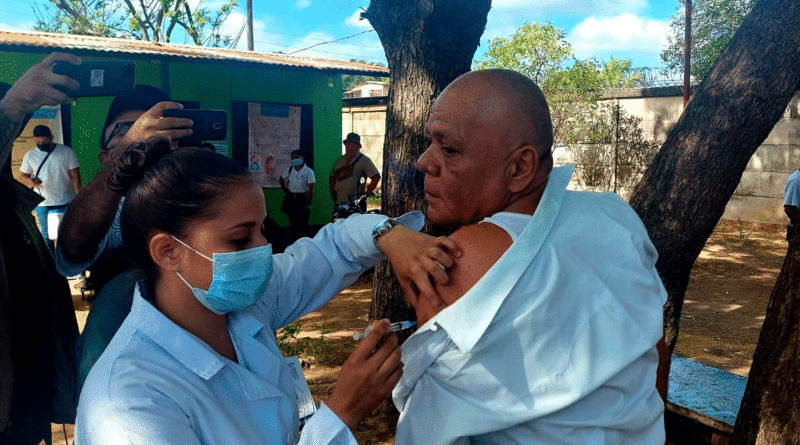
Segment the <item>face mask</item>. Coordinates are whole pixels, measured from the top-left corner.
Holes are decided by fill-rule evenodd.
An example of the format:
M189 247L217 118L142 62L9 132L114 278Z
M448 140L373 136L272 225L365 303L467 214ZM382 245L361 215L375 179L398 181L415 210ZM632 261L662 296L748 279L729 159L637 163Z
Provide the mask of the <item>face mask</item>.
M295 166L299 166L303 164L303 160L301 159L294 159L293 158L292 163Z
M176 270L177 275L190 289L195 297L208 309L217 314L222 314L244 310L252 306L262 297L266 290L272 275L272 248L270 244L240 251L221 253L214 253L212 258L207 257L179 239L172 237L177 241L196 253L212 262L213 268L213 279L208 291L191 286Z
M51 151L54 146L54 144L46 143L42 143L44 144L39 144L35 145L41 150L47 152Z

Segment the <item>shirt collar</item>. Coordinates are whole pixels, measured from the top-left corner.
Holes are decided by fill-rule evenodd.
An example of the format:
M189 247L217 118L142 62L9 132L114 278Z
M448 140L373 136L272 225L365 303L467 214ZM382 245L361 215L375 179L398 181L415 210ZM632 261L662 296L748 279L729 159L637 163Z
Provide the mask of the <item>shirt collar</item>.
M137 283L131 311L131 315L137 318L136 323L138 330L148 337L184 366L202 378L208 380L223 368L225 364L221 357L208 345L170 320L150 303L143 298L139 289L140 284Z
M469 353L482 336L507 296L515 286L547 237L560 210L566 188L575 167L570 165L553 169L542 197L531 220L515 242L473 287L458 300L435 316L421 330L436 330L436 326L443 328L460 351L465 354Z

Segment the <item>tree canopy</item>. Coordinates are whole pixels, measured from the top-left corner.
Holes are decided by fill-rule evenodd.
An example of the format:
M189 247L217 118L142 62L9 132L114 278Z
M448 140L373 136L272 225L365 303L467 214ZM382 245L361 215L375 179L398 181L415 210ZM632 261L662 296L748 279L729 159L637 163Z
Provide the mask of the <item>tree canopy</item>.
M222 25L237 4L237 0L228 0L215 11L205 7L202 0L193 8L187 0L140 0L137 5L131 0L48 0L44 6L35 10L37 18L34 30L45 32L64 33L110 37L121 37L158 42L170 42L176 29L182 29L187 39L197 45L220 47L230 46L233 40L231 36L221 34L220 29Z
M702 80L706 77L744 18L750 11L758 0L692 0L692 43L691 74L695 80ZM678 0L679 5L671 20L667 46L662 50L661 57L670 69L683 69L684 63L685 39L685 0Z
M505 68L527 75L541 87L549 103L553 124L555 145L583 143L587 131L605 128L613 134L610 124L599 124L611 115L606 110L600 110L598 103L601 88L627 88L644 86L644 76L634 70L630 60L611 59L605 62L592 58L581 60L575 58L570 43L565 40L566 33L550 23L526 23L509 38L498 37L490 40L486 57L474 64L474 69ZM607 135L598 138L608 139Z

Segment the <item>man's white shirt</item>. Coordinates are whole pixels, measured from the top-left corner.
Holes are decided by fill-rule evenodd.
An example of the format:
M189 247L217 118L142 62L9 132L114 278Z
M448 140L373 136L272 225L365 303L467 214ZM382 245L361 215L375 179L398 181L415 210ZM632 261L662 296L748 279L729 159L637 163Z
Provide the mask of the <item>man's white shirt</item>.
M566 167L553 170L542 200L528 225L504 255L463 297L428 321L402 345L404 373L392 396L401 414L397 429L396 444L464 444L468 443L583 444L664 444L663 403L654 385L658 358L655 346L662 335L663 305L667 296L654 266L658 255L636 213L616 195L565 191L573 168Z
M287 184L287 187L291 193L307 193L309 184L315 184L315 176L313 170L304 164L302 168L298 170L293 166L287 171L283 172L282 177Z

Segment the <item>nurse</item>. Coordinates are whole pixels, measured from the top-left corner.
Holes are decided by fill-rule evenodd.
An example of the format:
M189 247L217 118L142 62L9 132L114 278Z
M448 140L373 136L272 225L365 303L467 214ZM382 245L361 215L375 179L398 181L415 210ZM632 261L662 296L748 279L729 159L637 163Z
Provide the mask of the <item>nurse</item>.
M430 284L428 274L441 283L448 280L439 263L449 268L458 249L448 238L434 238L416 232L379 215L360 215L323 227L314 239L304 238L275 256L260 232L266 213L262 190L243 167L226 156L199 149L171 150L168 141L158 140L133 145L121 156L110 180L112 188L126 197L121 214L122 235L132 260L142 268L148 278L138 284L130 314L88 376L80 399L75 435L77 445L120 443L204 444L357 444L350 430L388 396L403 372L396 334L387 333L388 320L380 320L344 364L334 392L319 408L305 404L302 432L298 404L306 385L301 373L292 372L291 361L281 356L273 331L318 308L368 268L388 256L397 274L421 287Z

